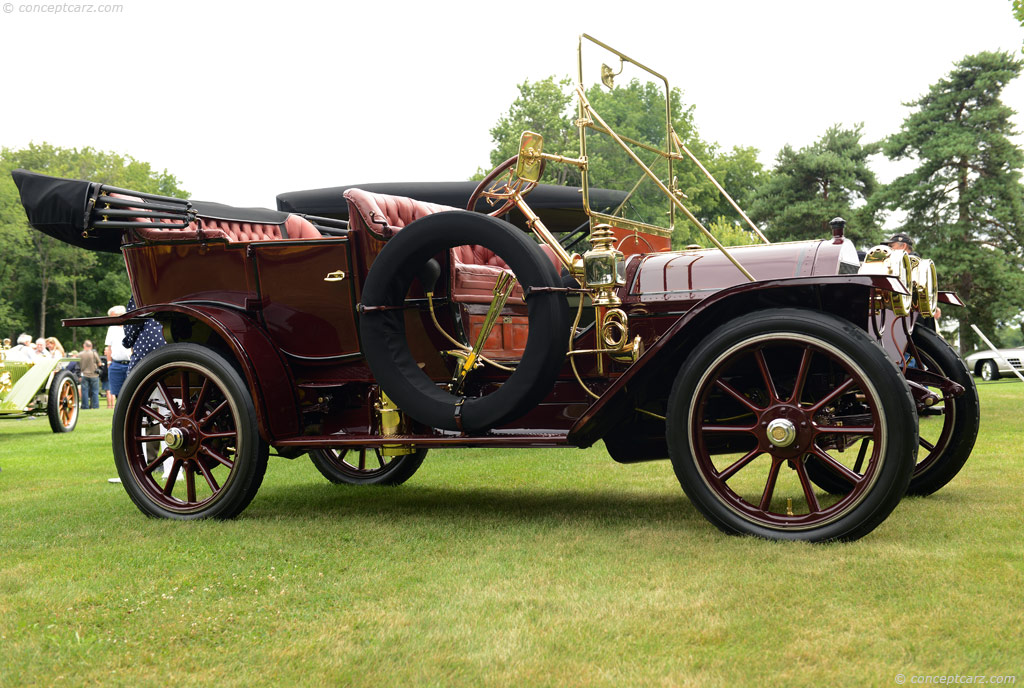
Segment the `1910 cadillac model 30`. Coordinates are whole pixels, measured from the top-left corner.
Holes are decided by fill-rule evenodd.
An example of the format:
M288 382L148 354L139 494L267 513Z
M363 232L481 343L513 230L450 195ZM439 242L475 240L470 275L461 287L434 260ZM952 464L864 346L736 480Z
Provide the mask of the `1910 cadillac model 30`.
M941 337L913 323L943 303L959 305L955 295L938 291L932 262L878 245L861 261L838 220L824 240L770 244L733 204L764 245L724 248L688 209L676 184L673 165L701 165L674 131L667 79L585 34L579 42L579 156L545 154L541 136L525 132L519 151L477 186L463 209L355 188L346 190L347 222L297 202L329 193L284 195L293 213L246 209L148 195L93 183L14 173L33 226L81 247L123 252L137 309L123 317L68 320L67 325L103 325L155 317L170 344L152 353L130 374L115 410L112 450L125 490L144 513L170 518L233 517L246 507L262 482L270 447L286 458L309 453L322 473L335 482L397 484L413 476L431 447L586 447L603 439L613 459L624 463L669 458L686 495L713 523L726 532L815 541L860 538L883 521L907 491L929 494L953 479L970 454L978 428L978 400L970 375ZM615 133L588 98L583 83L584 53L606 55L665 84L665 144L658 147ZM556 164L579 170L584 226L565 233L530 205L545 166ZM639 174L618 194L603 191L588 150L615 151L633 161ZM693 223L715 247L670 251L671 232L678 214ZM633 208L663 202L665 227L629 216ZM611 88L612 69L602 64L602 80Z

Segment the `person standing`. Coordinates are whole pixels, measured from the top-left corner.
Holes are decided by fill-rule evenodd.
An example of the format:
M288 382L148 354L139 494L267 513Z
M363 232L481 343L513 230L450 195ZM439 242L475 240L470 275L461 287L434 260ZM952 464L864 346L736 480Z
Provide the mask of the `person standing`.
M114 406L113 401L113 397L110 391L109 382L109 365L111 358L110 346L105 346L104 351L101 357L102 366L100 370L101 391L107 400L107 408L111 410Z
M121 325L113 325L108 328L104 344L109 347L108 366L108 378L109 382L108 405L112 402L120 392L127 374L128 364L131 357L131 350L123 345L124 329ZM124 306L118 305L108 309L108 317L118 317L125 314L126 310Z
M82 391L82 409L98 409L100 384L100 368L102 364L99 356L93 348L91 340L86 340L83 344L83 350L79 357L79 363L82 379L81 383Z

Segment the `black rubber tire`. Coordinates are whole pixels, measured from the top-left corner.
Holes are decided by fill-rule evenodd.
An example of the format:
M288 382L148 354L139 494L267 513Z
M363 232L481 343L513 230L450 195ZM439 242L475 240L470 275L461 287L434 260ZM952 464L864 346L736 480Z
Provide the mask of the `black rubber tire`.
M420 449L411 454L389 457L385 457L371 448L328 448L309 451L309 455L312 462L319 472L329 481L336 484L395 486L406 482L419 468L427 453L427 449ZM383 464L377 469L360 469L343 460L352 452L372 452L375 459ZM385 458L392 459L385 463Z
M63 370L57 372L54 376L47 394L47 414L51 430L55 433L65 433L73 431L76 427L80 409L80 399L77 381L72 373ZM67 421L62 419L62 413L66 415Z
M674 382L667 410L667 438L672 464L683 489L697 508L716 526L728 534L746 534L770 539L811 541L852 540L862 537L879 525L898 505L907 488L915 462L917 430L913 401L907 383L895 365L869 337L847 320L819 312L800 309L773 309L742 316L715 329L688 355ZM798 527L789 527L784 516L759 518L727 504L726 497L712 488L710 480L729 480L718 475L706 476L696 455L703 439L693 439L691 417L718 380L719 369L744 351L765 346L784 346L787 341L813 346L837 358L871 387L883 430L879 431L883 439L871 479L848 505L836 504L833 515L824 510L819 525L810 520ZM805 451L795 461L806 464L810 457Z
M209 348L191 343L172 343L158 349L146 356L128 377L117 399L112 428L112 442L115 464L124 488L137 507L148 516L182 520L209 518L228 519L238 515L251 501L261 485L266 469L269 449L259 432L255 410L247 385L235 367L219 353ZM233 434L221 451L233 458L227 475L218 482L218 488L208 498L194 502L161 496L162 487L153 475L155 467L146 472L146 464L158 465L133 438L147 434L144 428L132 427L144 414L142 406L148 407L157 383L182 370L213 382L205 408L222 399L227 405L217 414L219 429ZM168 411L163 427L170 428L174 425ZM199 404L200 391L189 403ZM200 407L195 407L192 415L198 415ZM198 452L191 460L200 461ZM210 411L207 420L215 415ZM185 405L178 403L178 411Z
M998 369L998 366L994 360L986 360L981 364L980 377L986 381L995 381L1000 379L1001 375Z
M497 390L485 396L464 398L441 388L422 371L410 351L406 336L404 311L398 308L363 311L360 316L361 344L369 366L380 386L401 410L420 423L433 428L479 432L512 421L540 402L550 392L566 357L569 323L568 307L564 294L557 292L532 293L527 300L529 331L526 347L518 367ZM411 283L421 266L435 254L459 245L481 245L493 251L508 264L525 291L534 287L553 287L562 285L558 273L547 256L529 236L501 220L465 211L452 211L428 215L410 224L388 241L371 267L363 288L362 306L402 307ZM461 426L455 417L459 411Z
M973 377L962 360L948 344L934 330L918 327L913 332L913 340L927 370L933 371L963 386L966 390L962 395L943 404L944 418L951 424L947 432L940 433L946 440L930 449L922 443L919 449L917 460L907 494L920 496L934 493L950 482L964 466L973 449L980 426L980 405ZM849 486L837 479L834 475L818 466L809 464L808 473L815 484L832 494L845 494ZM919 443L925 441L920 436L919 424Z
M942 404L946 413L952 416L951 432L945 447L935 447L940 451L936 453L923 446L907 493L914 495L927 495L935 492L950 482L964 466L973 449L980 428L980 405L977 389L972 376L962 360L942 337L930 329L914 328L913 339L926 367L963 386L966 390L961 396Z

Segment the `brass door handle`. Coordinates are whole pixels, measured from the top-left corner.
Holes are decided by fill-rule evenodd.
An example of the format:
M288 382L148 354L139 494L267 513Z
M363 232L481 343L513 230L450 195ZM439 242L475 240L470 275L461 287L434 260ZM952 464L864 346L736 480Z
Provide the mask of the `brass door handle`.
M341 270L336 270L338 271L331 272L327 274L323 281L330 282L335 282L344 280L346 276L345 272Z

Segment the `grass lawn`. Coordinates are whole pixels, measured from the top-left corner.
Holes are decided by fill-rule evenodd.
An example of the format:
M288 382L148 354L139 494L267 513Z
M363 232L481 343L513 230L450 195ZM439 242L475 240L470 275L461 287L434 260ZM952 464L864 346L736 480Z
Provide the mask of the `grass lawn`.
M623 466L610 461L601 445L587 450L456 450L431 452L418 474L400 488L356 488L331 485L307 461L272 458L263 487L251 506L235 521L186 523L147 519L109 478L115 475L110 450L111 411L86 411L72 435L53 435L45 418L0 423L0 686L222 686L277 685L598 686L895 685L895 675L1014 675L1024 683L1024 383L981 384L982 431L974 454L958 478L931 498L907 498L878 530L856 543L820 545L769 542L726 536L705 521L686 500L667 462Z

